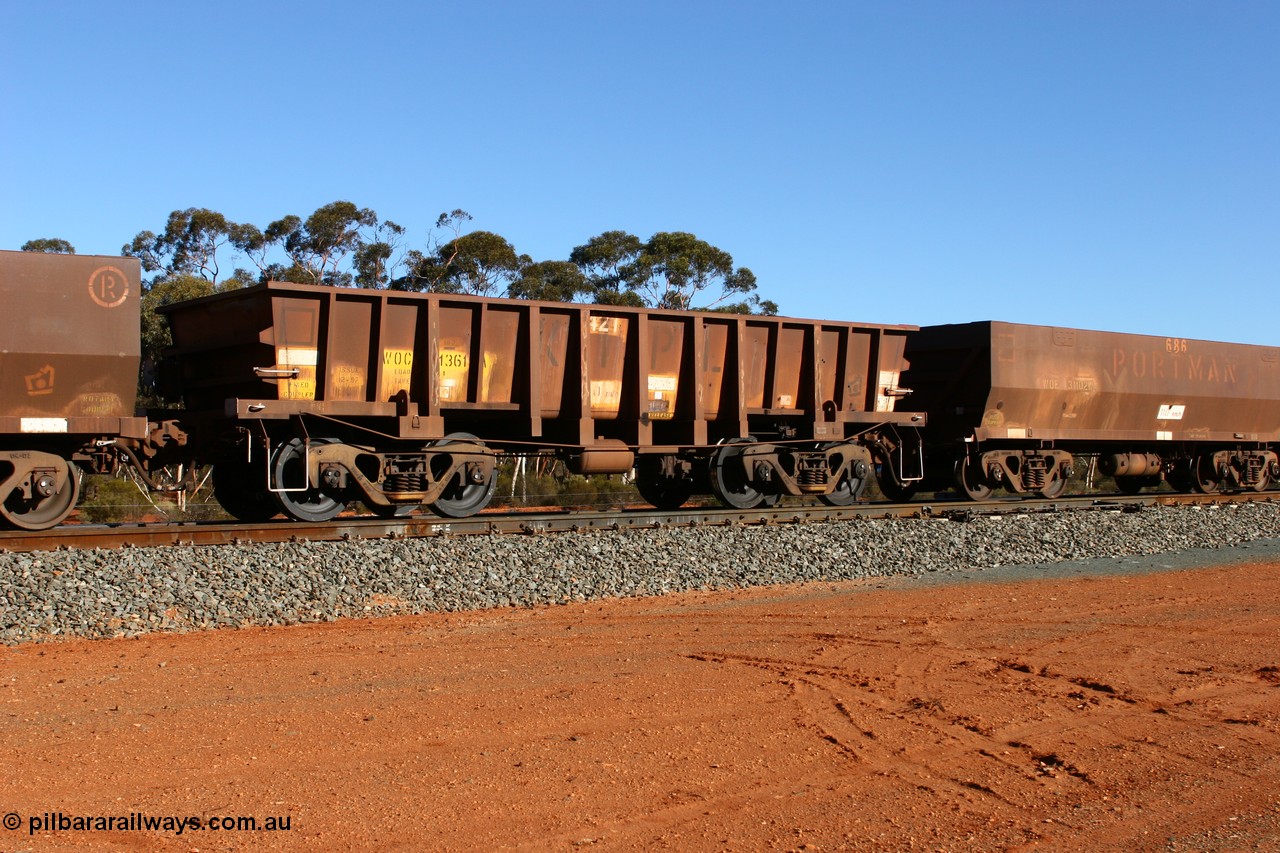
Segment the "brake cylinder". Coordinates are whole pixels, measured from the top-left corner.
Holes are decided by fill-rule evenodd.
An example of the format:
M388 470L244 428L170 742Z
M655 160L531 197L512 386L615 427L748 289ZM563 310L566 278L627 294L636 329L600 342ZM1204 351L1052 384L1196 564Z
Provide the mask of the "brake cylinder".
M567 461L567 466L571 472L582 475L599 474L615 474L626 473L633 468L635 461L635 454L624 442L616 440L600 440L594 445L585 447L578 453L571 455Z
M1099 468L1105 476L1137 476L1154 475L1160 473L1162 462L1161 457L1155 454L1146 454L1128 453L1103 455L1099 457Z

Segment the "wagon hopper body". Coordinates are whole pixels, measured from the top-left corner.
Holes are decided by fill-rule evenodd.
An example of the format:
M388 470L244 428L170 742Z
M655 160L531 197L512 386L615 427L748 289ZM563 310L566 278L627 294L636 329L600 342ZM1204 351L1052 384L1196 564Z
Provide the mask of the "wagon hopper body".
M814 494L836 503L856 500L877 468L890 485L920 477L920 413L898 411L908 327L322 287L274 282L162 308L172 328L175 375L194 420L213 424L218 495L232 513L247 519L280 510L295 518L325 519L356 498L387 515L425 504L444 516L467 516L484 506L492 493L497 453L556 454L578 473L623 473L635 468L642 493L654 504L673 509L698 491L710 491L730 505L747 507L775 501L780 494ZM228 429L239 438L226 450Z
M906 354L912 365L905 381L915 389L913 403L929 413L930 480L955 480L964 494L981 499L999 485L1018 492L1060 493L1078 454L1096 454L1102 473L1115 476L1120 489L1132 493L1167 479L1177 490L1264 489L1280 475L1280 350L1267 347L996 322L925 327L912 336Z
M118 438L143 439L147 430L147 419L134 416L140 354L139 327L140 267L136 259L0 251L0 302L7 318L0 326L0 501L0 522L29 530L57 525L74 507L80 486L75 466L102 471L115 465Z

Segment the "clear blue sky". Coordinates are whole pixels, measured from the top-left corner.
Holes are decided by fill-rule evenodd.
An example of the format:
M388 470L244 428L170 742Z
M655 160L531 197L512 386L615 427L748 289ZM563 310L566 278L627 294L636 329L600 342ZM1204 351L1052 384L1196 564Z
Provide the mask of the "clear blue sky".
M536 260L564 259L576 245L605 230L694 232L757 273L761 294L794 316L917 324L997 319L1280 345L1280 2L1139 2L630 2L221 2L42 3L0 0L0 198L0 249L40 237L62 237L83 253L115 253L141 229L161 230L170 210L204 206L258 226L344 198L408 227L410 245L422 245L438 213L460 207Z

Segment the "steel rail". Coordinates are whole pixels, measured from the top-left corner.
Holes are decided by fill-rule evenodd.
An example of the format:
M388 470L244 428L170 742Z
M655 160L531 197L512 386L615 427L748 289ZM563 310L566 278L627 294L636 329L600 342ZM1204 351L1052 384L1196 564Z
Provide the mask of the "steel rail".
M280 519L261 524L216 521L91 525L66 525L46 531L0 531L0 552L30 552L42 550L212 545L374 539L402 539L444 536L507 534L535 534L674 527L793 524L844 521L854 519L947 519L962 521L981 516L1072 511L1137 511L1147 507L1183 505L1219 505L1247 502L1280 502L1280 491L1258 493L1208 494L1094 495L1062 497L1051 500L1010 497L979 502L946 499L902 504L870 503L841 507L784 504L773 508L746 510L699 508L665 511L649 508L590 511L577 510L486 512L466 519L443 519L428 515L389 519L361 516L340 517L325 523L303 523Z

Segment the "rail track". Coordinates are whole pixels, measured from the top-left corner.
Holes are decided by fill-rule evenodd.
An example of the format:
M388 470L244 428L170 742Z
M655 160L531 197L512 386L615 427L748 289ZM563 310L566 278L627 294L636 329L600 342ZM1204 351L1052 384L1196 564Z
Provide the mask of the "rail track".
M1280 502L1280 491L1207 494L1092 495L1060 497L1052 500L1010 497L977 502L951 499L905 503L868 503L845 507L788 503L767 509L686 508L675 512L646 507L591 511L576 510L487 512L465 519L444 519L427 515L388 519L366 516L341 516L329 522L308 524L281 519L259 524L217 521L87 525L68 525L42 532L0 531L0 552L24 552L69 549L184 546L365 539L388 539L499 534L529 535L583 531L710 526L797 524L851 520L858 518L942 518L960 521L986 515L1098 511L1137 511L1149 506L1214 505L1248 502Z

